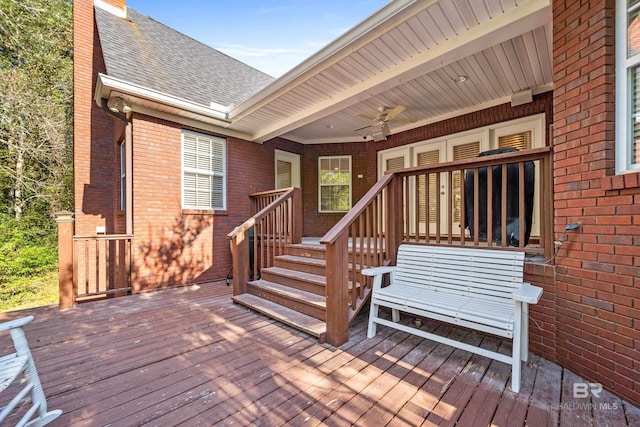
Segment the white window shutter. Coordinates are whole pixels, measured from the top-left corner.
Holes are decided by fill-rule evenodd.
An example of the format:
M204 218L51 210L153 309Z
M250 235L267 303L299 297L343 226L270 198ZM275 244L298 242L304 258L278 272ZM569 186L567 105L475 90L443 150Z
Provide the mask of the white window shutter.
M201 209L225 209L225 191L226 169L225 161L226 141L221 138L193 133L188 131L183 131L183 139L182 152L183 186L182 191L184 208Z

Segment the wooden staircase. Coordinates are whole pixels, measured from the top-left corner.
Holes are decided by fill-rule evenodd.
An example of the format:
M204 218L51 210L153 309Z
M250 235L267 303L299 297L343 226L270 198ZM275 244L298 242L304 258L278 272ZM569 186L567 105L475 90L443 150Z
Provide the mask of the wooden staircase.
M261 275L257 280L249 281L246 293L232 297L233 301L311 335L317 337L320 342L324 342L326 331L326 276L325 245L303 243L286 245L285 254L274 257L274 266L262 269Z

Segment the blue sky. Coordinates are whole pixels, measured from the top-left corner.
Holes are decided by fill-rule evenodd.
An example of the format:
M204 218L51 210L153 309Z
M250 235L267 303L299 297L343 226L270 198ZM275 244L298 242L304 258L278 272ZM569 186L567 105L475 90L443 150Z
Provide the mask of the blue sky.
M279 77L386 5L389 0L282 0L278 1L240 0L182 0L178 1L160 0L127 0L127 6L185 34L275 77Z

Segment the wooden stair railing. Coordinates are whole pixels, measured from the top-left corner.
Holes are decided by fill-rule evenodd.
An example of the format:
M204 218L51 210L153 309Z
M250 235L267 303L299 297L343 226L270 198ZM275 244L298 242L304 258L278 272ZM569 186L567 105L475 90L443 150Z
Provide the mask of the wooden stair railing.
M363 268L381 265L385 256L393 258L393 248L397 248L400 243L395 241L399 230L389 228L388 224L401 224L396 216L396 212L386 208L402 195L397 185L398 181L393 174L386 174L371 188L339 222L323 236L319 242L326 245L326 276L327 310L326 317L327 328L326 341L333 345L340 345L348 340L348 324L366 301L371 291L370 281L366 280L359 272ZM349 294L349 284L351 284L351 291ZM350 271L349 263L353 264Z
M498 214L487 205L487 223L492 224L493 215L501 215L501 236L492 236L489 230L487 238L481 239L478 233L479 218L478 179L474 179L474 200L466 202L474 205L473 234L468 236L463 217L457 218L453 211L458 209L458 216L464 205L464 173L471 170L476 178L480 168L487 168L488 200L492 198L491 187L494 167L499 167L506 178L507 165L518 165L519 212L524 213L524 162L535 162L539 179L539 192L534 210L539 220L539 234L536 245L526 246L527 254L542 256L548 261L553 255L553 221L551 147L534 149L417 167L387 172L321 240L326 245L327 343L338 346L348 341L349 323L367 301L371 291L370 283L359 272L363 268L381 265L385 260L394 265L397 248L404 241L426 244L486 246L524 251L525 214L519 214L518 248L509 248L506 233L506 210L507 192L506 179L502 180L500 194L502 210ZM453 188L454 180L459 182L458 199L454 200L454 191L449 191L446 203L440 202L441 183ZM430 196L430 183L436 183L431 191L435 197ZM422 231L418 219L422 218Z
M302 239L302 225L303 221L301 193L300 188L290 188L251 194L254 205L259 211L254 215L227 235L229 239L233 265L232 270L233 296L247 293L247 283L251 277L258 278L260 269L272 266L274 257L283 253L286 244L300 243ZM252 253L254 262L249 262Z

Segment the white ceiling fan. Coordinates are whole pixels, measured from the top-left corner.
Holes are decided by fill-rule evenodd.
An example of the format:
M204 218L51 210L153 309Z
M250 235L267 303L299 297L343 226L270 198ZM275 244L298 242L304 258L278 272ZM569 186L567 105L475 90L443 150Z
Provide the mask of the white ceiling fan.
M379 113L375 116L363 114L359 114L358 117L371 121L372 123L366 126L353 130L357 132L366 129L370 127L379 128L379 132L384 139L391 134L388 122L401 123L414 123L417 119L409 118L396 118L396 116L403 112L407 108L401 105L399 105L393 108L384 106L379 107Z

